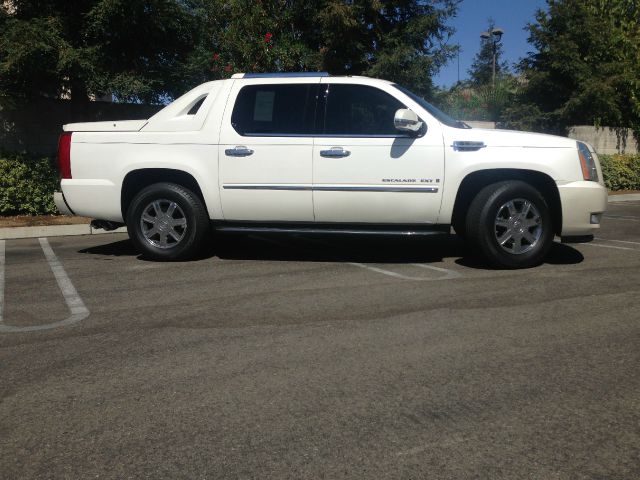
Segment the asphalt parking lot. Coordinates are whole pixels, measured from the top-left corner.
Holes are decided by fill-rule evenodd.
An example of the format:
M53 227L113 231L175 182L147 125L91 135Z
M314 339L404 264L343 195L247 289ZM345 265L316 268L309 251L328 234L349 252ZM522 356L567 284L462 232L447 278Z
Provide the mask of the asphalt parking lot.
M166 264L149 262L137 256L124 234L0 241L0 478L321 478L640 479L640 201L611 205L594 243L570 246L556 243L545 265L525 271L493 271L467 257L464 245L456 236L421 238L368 238L231 236L218 239L197 261Z

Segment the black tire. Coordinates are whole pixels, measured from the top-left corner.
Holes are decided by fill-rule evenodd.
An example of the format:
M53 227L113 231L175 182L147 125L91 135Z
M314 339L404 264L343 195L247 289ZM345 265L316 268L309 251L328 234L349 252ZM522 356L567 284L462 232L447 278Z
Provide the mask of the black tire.
M465 240L467 236L465 219L464 218L462 219L456 219L452 224L453 227L457 236L464 240Z
M180 185L171 183L156 183L143 189L134 197L127 211L126 220L129 235L136 248L146 257L160 261L173 261L190 259L198 253L209 231L209 219L205 207L200 199L190 190Z
M493 266L510 269L527 268L539 265L548 253L554 239L553 223L548 206L542 195L530 185L522 181L513 180L496 183L483 188L472 201L466 217L466 232L471 247L479 253Z

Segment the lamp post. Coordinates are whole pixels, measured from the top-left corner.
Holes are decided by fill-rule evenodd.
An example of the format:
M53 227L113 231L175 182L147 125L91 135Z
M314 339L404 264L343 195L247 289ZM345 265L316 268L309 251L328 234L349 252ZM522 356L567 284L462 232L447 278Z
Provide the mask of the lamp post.
M485 40L490 40L492 45L493 60L492 81L492 87L495 88L496 64L497 51L497 47L504 33L504 30L500 28L493 28L489 31L481 32L481 38Z

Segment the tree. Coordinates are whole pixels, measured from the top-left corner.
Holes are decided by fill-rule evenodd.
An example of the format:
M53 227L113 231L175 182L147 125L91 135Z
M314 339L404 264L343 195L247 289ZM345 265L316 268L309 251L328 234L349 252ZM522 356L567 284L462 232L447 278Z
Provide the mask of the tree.
M197 19L192 2L185 0L77 0L71 3L64 0L13 0L13 12L4 14L0 19L0 87L17 95L69 95L73 101L86 101L89 95L113 94L122 99L152 102L185 90L185 83L181 75L182 67L197 42Z
M480 50L475 56L471 67L468 71L471 83L476 86L492 84L493 74L494 39L491 35L489 39L482 38L480 44ZM496 43L496 78L509 71L508 63L505 61L500 62L503 52L501 43ZM487 31L490 32L495 28L495 22L489 17Z
M367 75L389 79L409 86L429 97L432 92L431 76L454 55L457 47L446 45L446 41L453 31L445 22L455 14L459 0L435 0L427 2L423 0L281 0L261 1L231 0L222 3L203 0L208 25L205 43L200 49L200 71L212 70L214 78L223 77L234 71L261 71L324 70L336 75Z
M323 67L332 73L357 75L361 74L388 79L404 85L427 97L431 97L433 93L432 76L455 54L457 47L446 45L446 41L454 31L445 22L457 12L458 0L423 1L415 0L365 0L346 2L339 0L330 0L317 16L323 31L320 47L322 54Z
M512 75L504 75L497 79L495 85L489 84L476 86L470 83L459 83L446 90L440 90L434 99L435 104L444 111L454 118L462 120L502 122L503 113L508 106L512 104L518 93L518 82Z
M114 94L118 99L148 102L165 101L206 80L228 77L236 71L309 71L326 70L333 74L366 75L381 77L402 83L427 96L432 94L431 76L454 54L456 47L447 45L446 41L453 31L446 22L456 11L459 0L98 0L77 0L72 3L62 0L14 0L15 12L0 17L0 88L26 96L70 94L72 100L85 101L89 95Z
M309 40L316 35L314 23L316 11L321 3L316 1L305 2L293 0L252 1L244 0L200 0L199 13L202 23L201 41L195 51L190 67L194 75L203 80L225 78L237 72L316 71L321 68L320 53Z
M636 0L548 0L548 11L541 10L536 13L536 22L529 25L529 43L536 49L521 61L519 68L526 81L521 103L508 112L511 126L561 133L570 125L588 124L633 129L636 138L640 138L640 2Z

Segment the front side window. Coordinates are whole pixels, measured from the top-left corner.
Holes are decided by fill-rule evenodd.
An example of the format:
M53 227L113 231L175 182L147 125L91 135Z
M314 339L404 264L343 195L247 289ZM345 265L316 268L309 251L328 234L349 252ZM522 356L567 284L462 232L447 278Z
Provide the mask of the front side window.
M297 84L275 85L248 85L241 89L236 100L231 120L233 128L242 136L277 136L300 135L312 135L315 111L317 84Z
M394 127L394 117L397 110L407 108L404 104L389 94L377 88L362 85L342 84L330 84L324 118L323 135L350 136L404 136Z
M470 129L470 126L463 122L455 119L443 112L420 96L405 88L396 84L392 85L404 93L426 110L438 120L445 125L451 127L465 129Z

